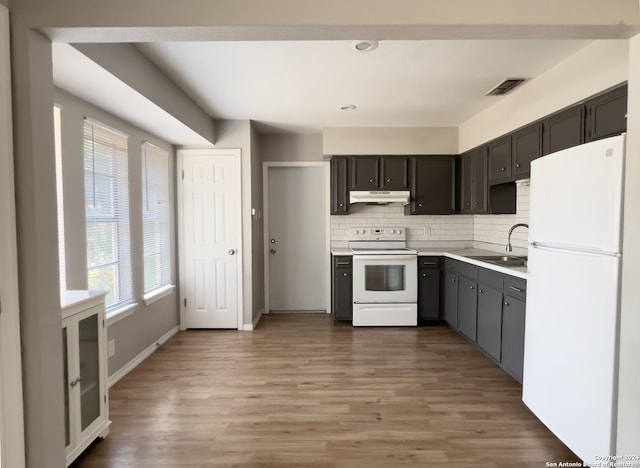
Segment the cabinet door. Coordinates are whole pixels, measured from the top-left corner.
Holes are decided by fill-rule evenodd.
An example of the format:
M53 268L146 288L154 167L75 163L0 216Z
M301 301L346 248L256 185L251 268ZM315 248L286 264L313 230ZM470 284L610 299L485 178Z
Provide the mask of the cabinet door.
M543 120L543 154L545 155L584 143L584 116L585 114L584 105L579 105L551 116Z
M445 321L454 329L458 330L458 283L459 279L457 274L449 271L445 271L444 276L443 294L444 306L443 308Z
M472 341L476 342L477 308L477 283L468 279L463 276L459 276L458 303L458 327L459 331Z
M489 167L488 171L490 184L495 184L507 182L511 181L511 168L512 164L511 159L511 137L507 136L493 142L488 145L488 157Z
M620 134L626 131L627 97L627 84L605 94L592 99L586 103L587 109L587 130L586 141L592 141Z
M473 178L476 176L474 171L475 167L473 155L470 153L462 157L461 168L461 183L462 187L461 192L461 213L473 213Z
M334 256L333 261L332 301L332 311L334 321L352 321L352 259L347 256Z
M512 375L518 382L522 383L523 369L524 345L525 327L525 302L517 299L511 296L505 296L503 301L502 320L501 363L504 369ZM548 364L553 366L553 363Z
M439 265L431 268L420 268L418 271L418 319L423 321L428 320L436 320L440 318L440 272Z
M530 177L530 162L541 156L542 150L542 123L537 123L528 126L514 133L511 138L512 148L512 179L517 180Z
M379 189L379 157L352 157L350 170L351 176L351 190L367 191Z
M348 174L348 165L349 159L346 157L333 157L330 162L331 172L331 215L344 215L349 214L349 205Z
M411 180L410 186L411 194L411 203L405 208L405 214L452 214L455 210L455 158L450 156L420 156L412 157L410 166Z
M388 157L380 157L380 166L381 174L379 186L384 190L409 190L409 158L397 156L396 157L390 156Z
M487 179L487 148L483 147L473 152L474 162L473 198L473 213L487 213L488 208L487 191L488 186Z
M500 361L501 343L502 313L502 292L491 288L483 284L478 284L477 312L477 344L488 354L498 362Z

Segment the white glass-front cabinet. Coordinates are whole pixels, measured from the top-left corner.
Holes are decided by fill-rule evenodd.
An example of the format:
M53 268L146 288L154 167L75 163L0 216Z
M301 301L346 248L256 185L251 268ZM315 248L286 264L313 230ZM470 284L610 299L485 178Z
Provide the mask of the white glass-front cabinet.
M62 293L62 333L64 362L65 446L66 466L70 465L97 437L105 438L109 433L108 406L106 336L104 292L90 291L67 291Z

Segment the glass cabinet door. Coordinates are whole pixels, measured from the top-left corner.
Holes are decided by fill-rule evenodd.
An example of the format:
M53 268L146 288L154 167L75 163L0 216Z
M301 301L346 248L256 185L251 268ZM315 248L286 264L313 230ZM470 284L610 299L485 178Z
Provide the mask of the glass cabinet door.
M83 431L93 423L100 415L101 404L100 399L100 374L99 351L100 342L99 341L99 326L98 315L94 314L79 321L78 326L80 373L80 403L81 431Z

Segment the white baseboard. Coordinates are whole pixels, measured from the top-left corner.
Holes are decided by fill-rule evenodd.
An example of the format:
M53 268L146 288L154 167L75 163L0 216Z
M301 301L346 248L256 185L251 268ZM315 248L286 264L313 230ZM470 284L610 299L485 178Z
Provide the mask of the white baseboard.
M177 334L179 330L179 326L176 326L162 336L154 343L147 348L145 350L108 378L108 386L110 388L116 383L130 372L147 358L160 346L167 342L171 338Z
M257 326L260 320L263 313L264 313L264 309L261 309L253 320L253 324L244 324L243 327L243 331L253 331Z

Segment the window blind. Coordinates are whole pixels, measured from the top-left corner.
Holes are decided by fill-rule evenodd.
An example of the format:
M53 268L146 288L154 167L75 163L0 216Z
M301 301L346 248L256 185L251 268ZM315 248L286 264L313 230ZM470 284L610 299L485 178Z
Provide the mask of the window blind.
M108 291L106 298L107 309L112 310L132 302L133 298L130 245L127 135L85 118L84 125L84 156L88 283L89 288Z
M146 294L171 284L170 205L169 164L169 153L149 143L143 143L142 149L143 225L144 263L144 290Z
M66 283L66 265L65 242L64 217L63 179L62 166L61 117L61 108L55 105L53 109L54 117L54 135L55 157L56 183L57 209L58 243L59 264L60 290L64 292L67 288Z

